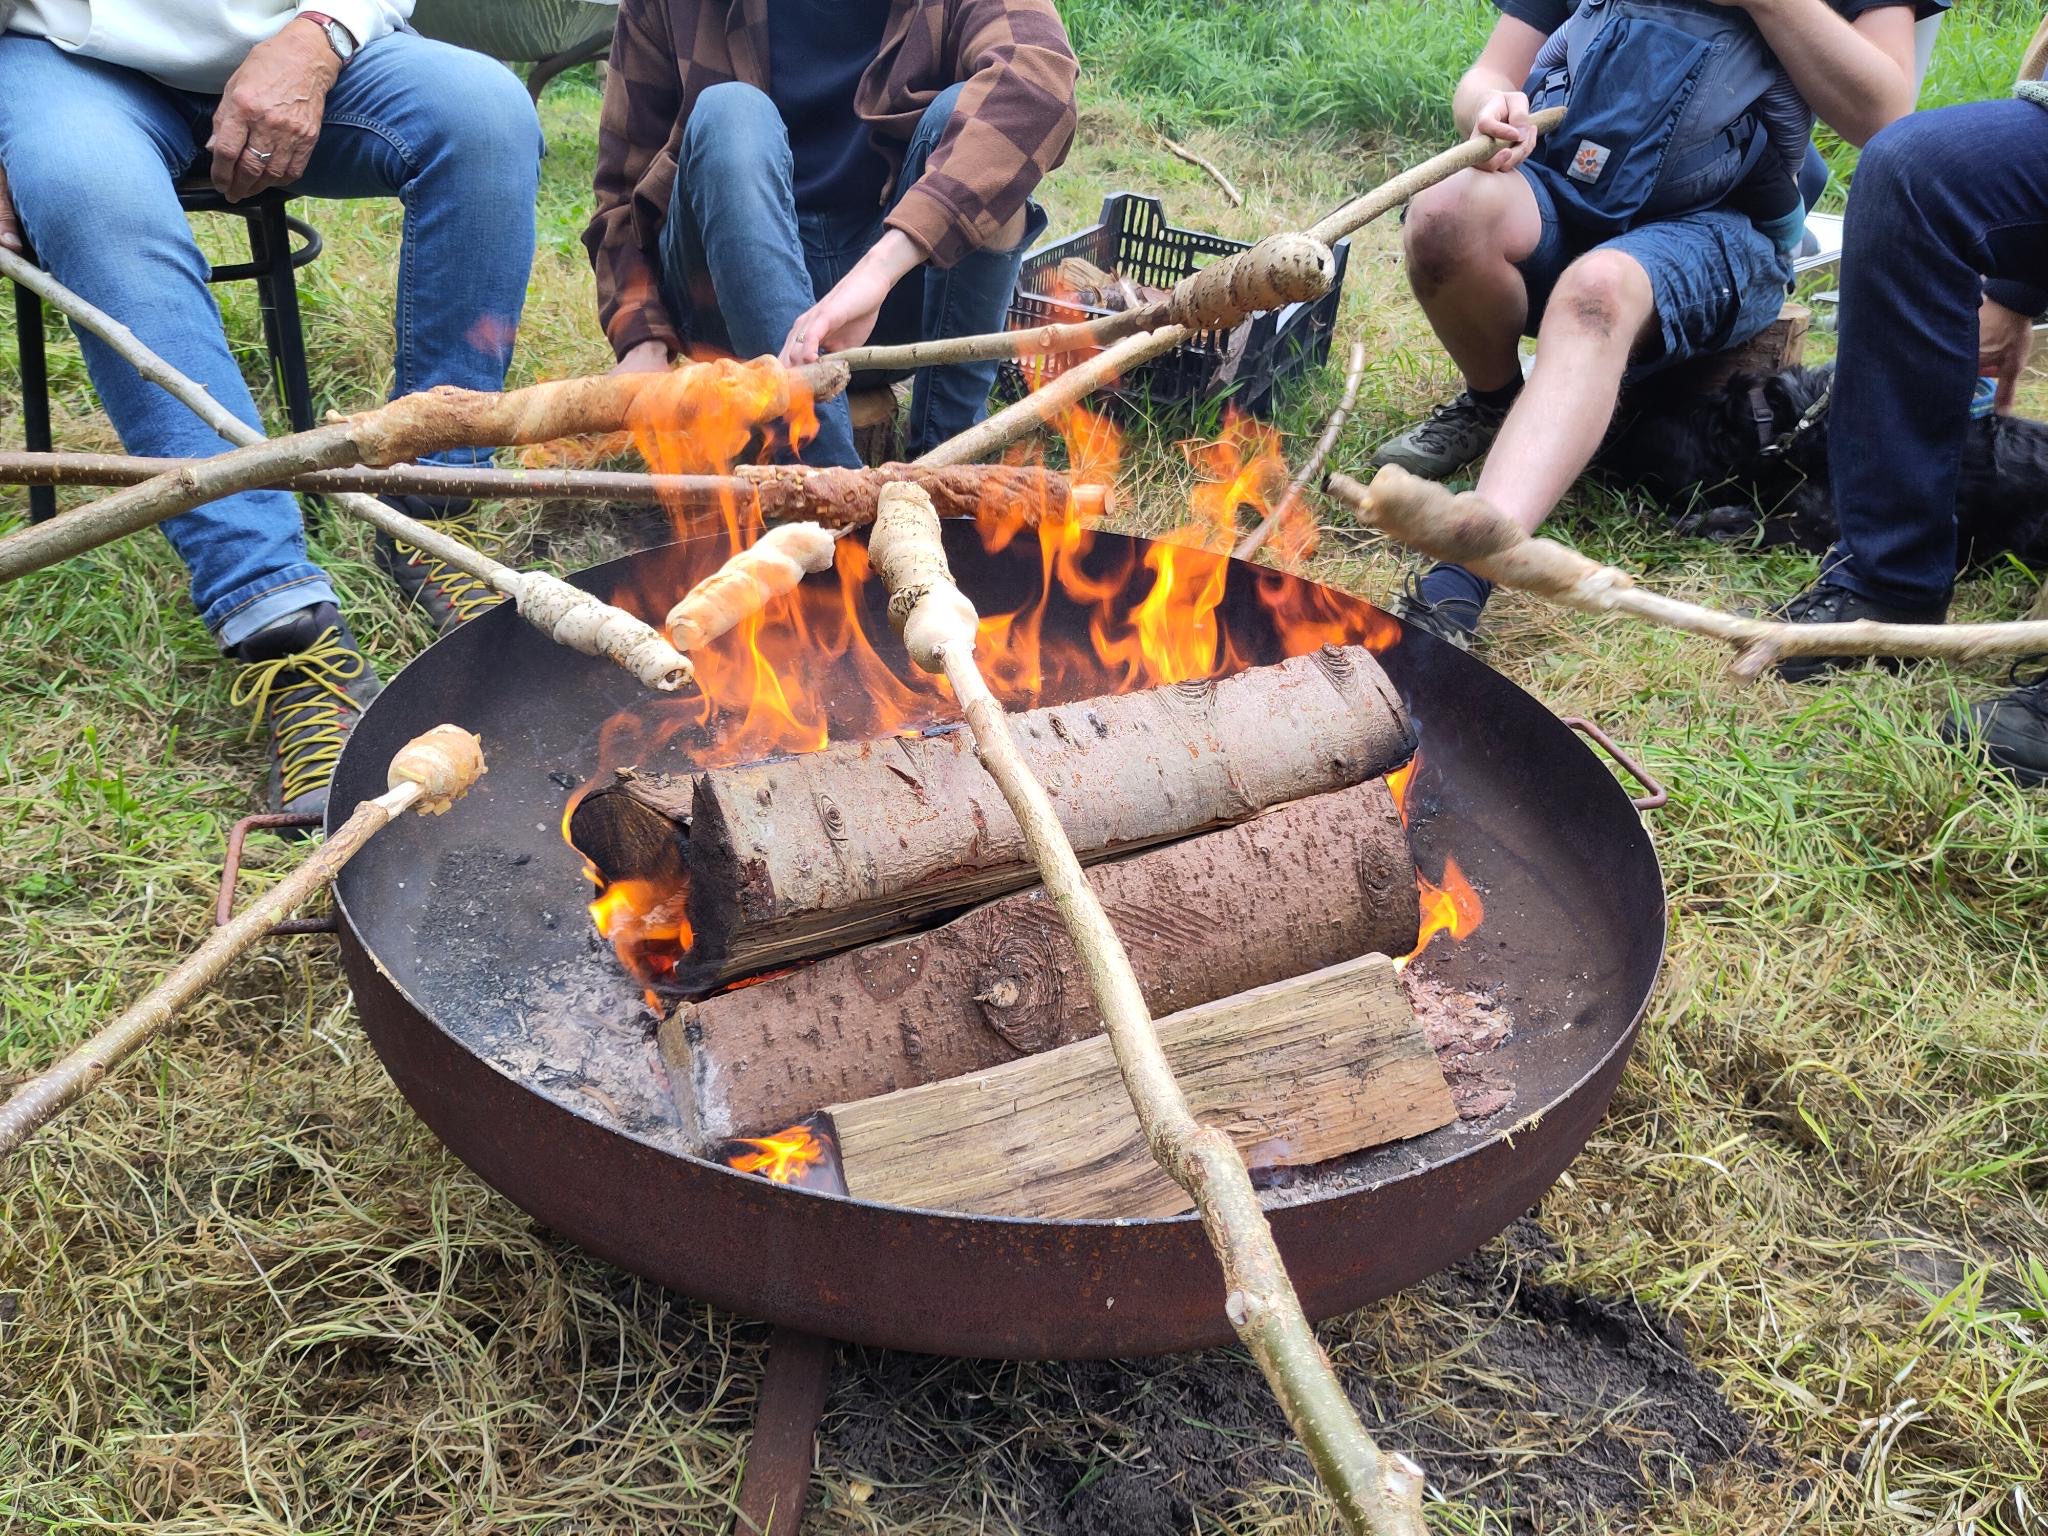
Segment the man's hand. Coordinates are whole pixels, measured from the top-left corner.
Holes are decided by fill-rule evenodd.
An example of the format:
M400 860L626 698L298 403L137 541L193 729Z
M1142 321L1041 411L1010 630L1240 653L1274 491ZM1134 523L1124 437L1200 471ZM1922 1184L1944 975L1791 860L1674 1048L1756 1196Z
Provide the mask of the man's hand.
M2010 415L2014 407L2019 380L2027 369L2034 343L2034 323L2031 318L1986 298L1980 309L1979 375L1998 380L1994 408L1999 415Z
M321 131L326 96L340 73L340 61L319 25L295 20L274 37L254 48L226 85L213 117L213 132L205 147L212 153L211 183L230 201L240 201L268 188L293 183L303 174Z
M4 170L0 170L0 246L16 254L24 254L25 246L17 215L13 206Z
M825 297L796 319L779 356L784 366L798 366L814 362L823 354L861 345L871 335L881 307L898 281L925 261L925 253L900 230L888 229L881 238Z
M1526 160L1535 146L1537 135L1531 123L1530 104L1526 94L1517 91L1497 93L1484 102L1474 120L1474 131L1503 141L1508 145L1480 168L1486 171L1500 173L1512 170Z
M622 355L610 371L610 375L616 375L667 371L673 365L666 342L656 339L651 339L637 344Z

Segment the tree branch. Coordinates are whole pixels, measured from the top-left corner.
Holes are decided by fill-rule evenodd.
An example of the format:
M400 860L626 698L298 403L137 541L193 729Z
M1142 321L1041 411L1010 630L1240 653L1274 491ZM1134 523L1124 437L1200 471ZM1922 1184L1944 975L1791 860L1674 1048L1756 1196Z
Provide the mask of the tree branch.
M1295 1294L1244 1164L1226 1133L1196 1122L1167 1061L1130 961L1083 871L1043 785L1034 777L974 659L977 613L951 579L935 511L924 493L908 485L884 492L870 544L870 555L891 591L890 615L919 667L946 676L969 721L981 762L999 787L1023 830L1025 842L1075 944L1146 1140L1158 1164L1192 1197L1224 1272L1226 1314L1262 1370L1350 1530L1383 1536L1422 1536L1422 1472L1404 1457L1384 1455L1365 1431L1317 1341Z
M1397 541L1433 559L1461 564L1491 582L1539 595L1559 605L1594 614L1617 613L1719 641L1736 649L1731 672L1752 681L1782 659L1804 656L1888 656L1968 661L1994 656L2028 655L2048 651L2048 621L1921 626L1863 621L1806 625L1742 617L1641 590L1627 573L1598 563L1549 539L1531 536L1475 492L1458 494L1392 466L1380 470L1369 487L1339 473L1330 477L1327 493Z
M1291 516L1320 481L1323 469L1338 440L1356 402L1366 359L1364 343L1353 343L1343 393L1316 445L1283 496L1256 528L1246 534L1233 551L1234 558L1250 560L1275 530Z

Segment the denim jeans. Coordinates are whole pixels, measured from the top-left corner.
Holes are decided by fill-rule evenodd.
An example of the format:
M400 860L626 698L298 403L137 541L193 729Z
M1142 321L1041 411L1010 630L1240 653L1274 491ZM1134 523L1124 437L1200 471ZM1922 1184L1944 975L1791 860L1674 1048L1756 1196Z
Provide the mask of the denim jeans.
M729 82L710 87L697 98L683 133L676 186L661 239L662 294L673 321L687 340L746 358L779 352L794 321L837 283L882 235L884 208L843 211L799 210L794 203L792 158L784 125L770 97L752 86ZM1003 330L1024 254L1043 230L1046 216L1033 204L1023 239L1008 251L976 250L948 269L924 267L904 278L883 306L873 339L884 344ZM983 419L998 364L990 362L922 369L913 386L909 448L914 456ZM847 402L843 397L819 407L820 435L801 455L808 464L858 466ZM907 151L897 191L916 183L951 118L962 88L957 85L940 94L924 112Z
M540 138L531 104L511 72L482 56L404 33L369 44L342 72L327 101L324 128L297 193L329 198L398 197L404 208L404 238L397 283L394 396L442 384L488 389L502 387L521 313L533 249ZM59 281L130 326L143 341L252 427L261 419L223 333L204 258L175 196L174 180L211 161L203 149L217 98L171 89L137 72L73 56L40 38L0 35L0 154L24 228L41 262ZM335 597L327 575L309 560L298 504L284 491L232 495L162 525L190 573L192 602L224 650L287 612ZM80 343L99 397L128 452L145 455L210 457L230 445L88 333ZM460 452L444 462L473 462L488 455Z
M1933 607L1947 603L1956 572L1955 500L1977 373L1980 276L2039 285L2048 282L2048 109L2009 99L1954 107L1903 118L1875 137L1861 156L1848 207L1842 265L1839 351L1829 431L1831 476L1841 538L1828 563L1831 579L1873 601L1904 607Z

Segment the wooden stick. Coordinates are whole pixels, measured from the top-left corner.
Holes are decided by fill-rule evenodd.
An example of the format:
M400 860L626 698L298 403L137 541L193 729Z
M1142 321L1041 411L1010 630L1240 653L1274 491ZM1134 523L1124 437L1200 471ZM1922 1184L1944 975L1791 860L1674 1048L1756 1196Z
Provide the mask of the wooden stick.
M1338 440L1355 404L1367 356L1363 343L1353 343L1343 393L1314 448L1284 495L1257 527L1244 536L1233 551L1234 559L1250 560L1275 530L1300 506L1321 478L1324 467Z
M871 522L876 496L889 479L910 479L926 487L944 516L966 516L991 503L1062 509L1083 520L1106 516L1113 500L1109 486L1073 484L1065 474L1033 465L966 465L934 470L898 465L867 469L737 465L730 474L654 474L610 471L476 467L409 464L380 469L342 468L291 475L275 488L324 495L351 491L386 496L412 495L456 499L584 501L717 507L749 500L769 523L814 519L838 528ZM203 461L75 452L36 453L0 451L0 484L129 486Z
M968 720L981 760L1021 824L1029 850L1078 950L1149 1149L1158 1163L1193 1199L1224 1272L1226 1314L1262 1370L1350 1530L1383 1536L1422 1536L1422 1472L1407 1457L1384 1457L1364 1429L1322 1351L1294 1291L1244 1164L1225 1132L1195 1122L1163 1051L1131 963L1086 878L1044 788L1031 772L973 656L979 616L951 579L935 511L923 492L907 484L884 492L869 551L890 590L890 616L920 668L946 677Z
M1335 281L1335 258L1328 245L1291 232L1273 235L1183 278L1161 300L1088 321L886 347L868 347L831 354L820 361L841 363L855 370L908 370L956 363L1063 354L1098 348L1125 337L1171 324L1193 330L1232 330L1254 313L1321 298Z
M1243 194L1213 162L1162 133L1159 137L1164 148L1176 158L1203 171L1217 184L1233 207L1242 207L1245 200Z
M1643 621L1724 642L1737 650L1730 671L1752 681L1781 660L1801 656L1889 656L1970 661L1993 656L2029 655L2048 651L2048 622L1917 625L1872 622L1798 624L1741 617L1639 589L1631 576L1545 538L1530 536L1477 493L1456 493L1390 465L1381 469L1369 487L1340 473L1330 476L1327 492L1365 521L1408 547L1434 559L1463 565L1491 582L1529 592L1566 607L1593 614L1620 612Z
M97 1085L106 1074L136 1052L279 921L333 881L347 863L376 832L411 809L439 815L460 799L486 770L480 740L457 726L441 725L408 743L391 761L387 793L362 802L342 826L286 878L225 925L218 927L154 989L55 1065L20 1087L0 1108L0 1159L14 1152L32 1134Z
M1502 141L1477 132L1464 143L1408 169L1321 219L1307 233L1313 238L1330 245L1354 233L1420 194L1463 170L1478 168L1507 146ZM1532 115L1531 125L1539 135L1552 131L1564 120L1564 108L1552 108Z

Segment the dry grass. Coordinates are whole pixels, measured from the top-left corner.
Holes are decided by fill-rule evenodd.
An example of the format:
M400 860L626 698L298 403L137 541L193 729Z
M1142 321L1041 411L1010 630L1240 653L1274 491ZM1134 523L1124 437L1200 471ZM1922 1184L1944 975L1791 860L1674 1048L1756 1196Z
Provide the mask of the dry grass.
M1612 1114L1539 1215L1550 1246L1496 1245L1471 1269L1329 1326L1331 1350L1398 1443L1434 1447L1448 1475L1441 1531L1503 1531L1559 1468L1620 1435L1642 1451L1640 1508L1547 1515L1545 1527L1680 1533L1891 1532L2040 1530L2048 1416L2048 992L2040 916L2048 907L2048 808L1940 746L1933 727L1955 691L1975 696L1997 680L1927 668L1810 691L1730 685L1706 647L1504 598L1485 656L1559 711L1596 714L1673 784L1673 805L1654 819L1673 897L1672 961ZM357 1031L331 954L318 942L274 944L10 1170L0 1189L0 1529L228 1532L719 1530L727 1519L757 1378L761 1330L655 1290L556 1243L447 1156L407 1112ZM0 1078L29 1072L158 975L204 928L222 830L249 806L260 769L166 547L145 535L9 589L0 605ZM814 1530L940 1533L1025 1529L1019 1488L1049 1478L1069 1490L1180 1477L1138 1427L1187 1382L1192 1366L1007 1366L860 1356L835 1394ZM1531 1326L1562 1350L1573 1337L1488 1299L1538 1283L1668 1315L1778 1461L1692 1467L1663 1426L1505 1372L1488 1342ZM1233 213L1198 172L1155 149L1130 106L1097 103L1049 197L1055 230L1089 221L1104 189L1157 187L1186 221L1244 236L1303 220L1382 168L1358 147L1301 138L1273 147L1190 133L1249 195ZM601 366L576 234L591 151L592 94L575 80L551 94L542 244L519 370L527 377ZM364 401L383 376L394 214L327 218L329 255L308 274L310 341L328 403ZM1405 296L1387 229L1354 256L1342 340L1364 338L1375 363L1339 463L1445 389L1451 379ZM1812 564L1672 541L1598 497L1563 524L1570 537L1677 590L1735 603L1790 592ZM1296 1466L1265 1461L1179 1521L1204 1533L1335 1529ZM354 528L320 535L372 651L393 669L425 639L368 569ZM1164 517L1185 472L1165 430L1138 437L1130 476L1141 522ZM1400 569L1387 550L1336 531L1316 574L1373 595ZM61 346L59 436L69 447L109 446L72 350ZM2025 588L2014 572L1969 581L1965 613L2010 614ZM1339 387L1332 373L1290 400L1282 425L1311 437ZM884 1466L857 1453L877 1415L919 1452ZM1259 1448L1276 1430L1218 1407L1212 1427ZM247 294L228 294L232 333L258 335ZM549 519L564 558L594 541ZM1127 1512L1093 1528L1155 1530Z

